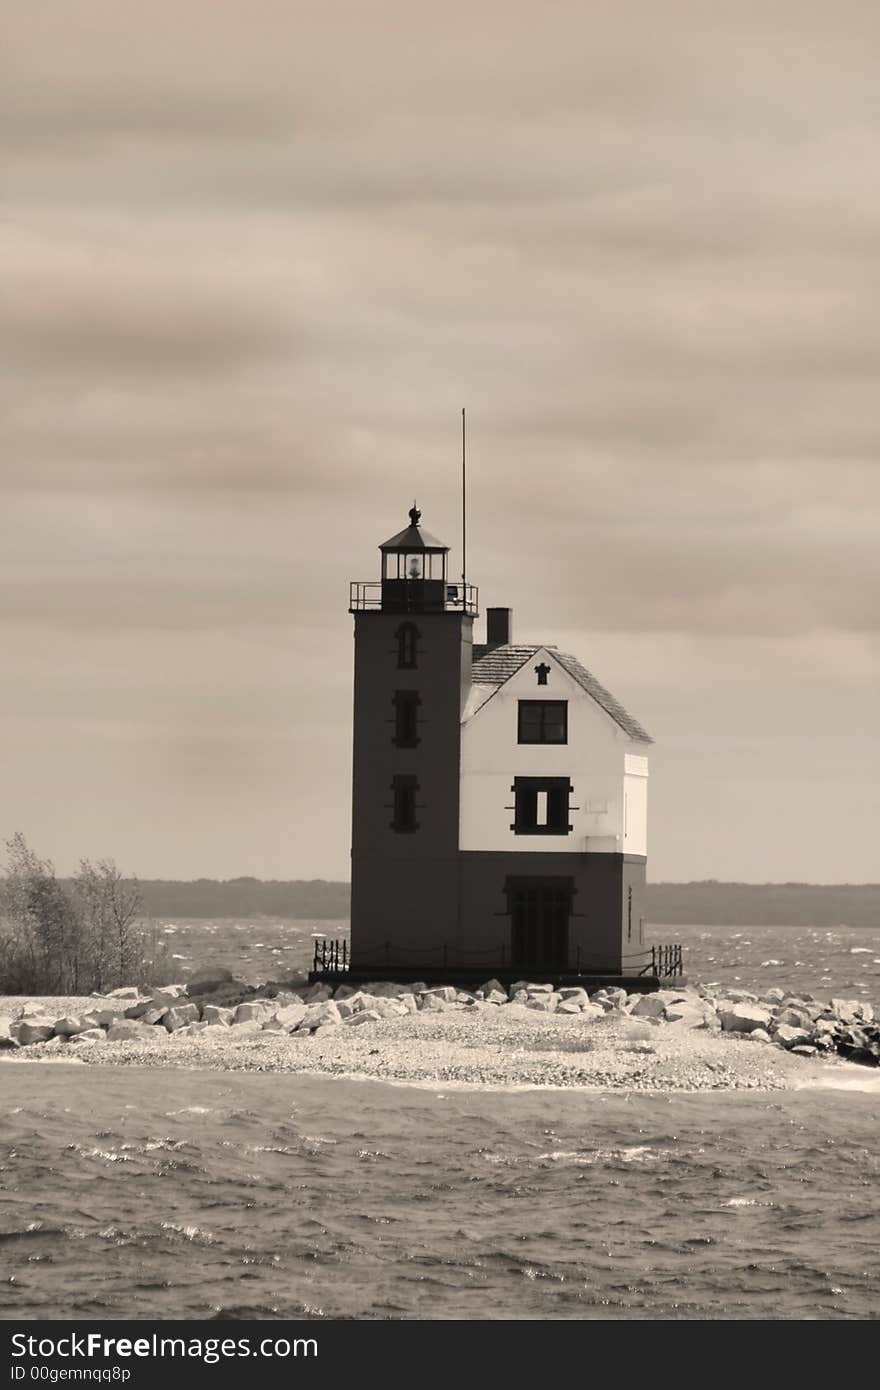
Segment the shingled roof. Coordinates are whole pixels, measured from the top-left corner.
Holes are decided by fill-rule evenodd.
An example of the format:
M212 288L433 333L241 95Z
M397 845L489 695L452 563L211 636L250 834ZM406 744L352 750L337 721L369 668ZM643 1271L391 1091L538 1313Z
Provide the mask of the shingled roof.
M532 657L541 650L547 650L562 667L611 717L630 738L643 743L653 743L652 739L642 726L623 706L574 656L559 651L545 644L506 644L491 648L482 644L474 644L473 653L472 679L475 685L501 687Z

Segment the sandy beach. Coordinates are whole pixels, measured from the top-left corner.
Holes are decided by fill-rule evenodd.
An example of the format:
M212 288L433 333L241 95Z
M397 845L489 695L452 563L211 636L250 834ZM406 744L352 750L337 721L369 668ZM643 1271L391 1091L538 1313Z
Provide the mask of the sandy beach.
M155 1043L150 1038L79 1046L57 1038L2 1055L3 1062L64 1060L91 1066L132 1066L359 1076L399 1082L505 1087L542 1086L647 1091L787 1090L863 1069L836 1057L802 1057L745 1034L723 1033L608 1015L598 1019L540 1013L511 1003L501 1009L491 1007L378 1019L357 1028L322 1029L319 1033L244 1032L237 1028L213 1028L180 1036L155 1029ZM101 1002L93 997L40 999L7 997L0 999L0 1020L16 1018L24 1005L36 1003L49 1015L79 1014Z

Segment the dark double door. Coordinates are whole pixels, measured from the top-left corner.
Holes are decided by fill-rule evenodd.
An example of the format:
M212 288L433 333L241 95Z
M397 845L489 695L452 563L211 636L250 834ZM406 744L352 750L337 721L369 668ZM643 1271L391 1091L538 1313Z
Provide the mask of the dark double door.
M509 893L512 933L512 963L516 968L541 969L560 971L568 968L569 952L569 921L571 913L571 886L557 882L536 880L527 884L509 884Z

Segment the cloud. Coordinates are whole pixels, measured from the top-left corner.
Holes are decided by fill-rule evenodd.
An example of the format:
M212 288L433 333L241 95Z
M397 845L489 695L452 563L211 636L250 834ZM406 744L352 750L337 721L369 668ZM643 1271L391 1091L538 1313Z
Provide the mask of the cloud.
M219 633L236 649L255 631L297 671L318 639L337 691L348 690L347 580L375 574L377 542L401 525L414 494L431 529L458 545L458 411L466 403L470 422L470 571L488 602L513 602L522 630L572 629L644 647L659 664L659 643L799 644L872 658L877 640L879 469L877 246L875 11L868 3L816 4L547 4L536 26L534 5L489 0L433 11L396 0L330 6L269 0L66 2L18 6L6 27L0 122L4 159L2 410L0 614L11 670L32 639L67 654L45 677L61 728L77 670L107 643L150 667L176 638L175 660L217 689L228 679ZM798 700L803 676L773 668L776 710ZM231 720L255 730L268 714L252 689ZM667 708L660 674L637 711L650 728L652 700ZM179 726L196 736L199 716L184 701ZM272 790L272 816L302 787ZM291 719L306 718L303 694L291 694ZM732 696L722 715L735 728L740 713ZM117 728L109 701L99 700L103 724Z

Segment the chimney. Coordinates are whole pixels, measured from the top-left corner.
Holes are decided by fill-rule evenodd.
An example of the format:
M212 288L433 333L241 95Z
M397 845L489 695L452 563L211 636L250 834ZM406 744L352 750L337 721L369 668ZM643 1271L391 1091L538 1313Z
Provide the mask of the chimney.
M487 608L487 645L491 648L510 643L512 639L512 608Z

